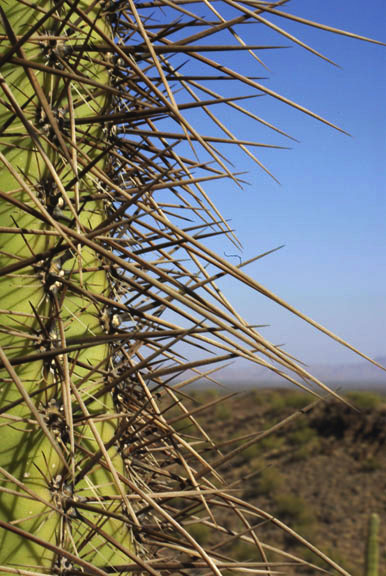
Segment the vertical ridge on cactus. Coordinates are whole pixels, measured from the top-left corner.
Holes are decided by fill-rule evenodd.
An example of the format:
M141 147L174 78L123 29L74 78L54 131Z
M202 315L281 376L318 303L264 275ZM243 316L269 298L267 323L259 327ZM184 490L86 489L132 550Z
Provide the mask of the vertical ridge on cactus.
M64 222L71 224L78 233L98 227L105 219L104 201L94 197L91 177L77 178L84 158L97 159L95 166L104 169L104 161L93 151L93 142L102 136L101 127L90 122L86 137L76 134L76 119L91 114L100 115L109 107L110 94L101 89L94 97L87 88L64 81L44 69L48 65L58 71L72 66L66 61L72 50L63 30L65 23L57 19L46 22L37 39L17 48L15 55L24 61L36 61L44 67L37 72L24 63L16 66L11 63L2 66L4 109L1 119L6 144L2 148L2 189L20 202L19 207L3 202L1 208L1 223L14 227L11 233L2 235L2 248L6 264L61 246L56 257L46 257L16 274L2 276L3 306L11 312L2 315L2 324L6 329L1 342L11 364L14 358L34 352L53 352L47 358L19 365L16 375L3 360L8 377L3 385L3 406L20 398L22 388L25 402L9 411L15 423L7 432L2 443L2 466L33 490L34 501L26 501L21 490L2 504L5 517L20 519L22 528L43 540L74 553L81 543L83 557L100 565L121 561L126 557L96 532L92 544L86 541L91 529L87 522L95 521L96 516L83 511L81 522L70 514L76 510L64 504L66 498L84 498L96 488L96 499L126 495L117 473L123 473L122 459L116 448L105 454L107 467L94 466L74 488L77 470L85 457L84 451L97 452L114 435L115 421L92 421L92 413L102 409L111 412L115 407L109 392L88 408L83 403L95 387L101 389L101 375L90 373L89 367L101 363L105 370L108 366L109 345L105 342L78 351L74 360L66 354L55 354L55 350L75 338L104 336L105 330L100 318L103 308L87 296L73 293L70 284L104 295L109 287L107 275L97 254L88 247L73 243L60 225ZM26 566L65 567L70 561L55 550L49 550L12 532L2 530L0 560L11 565L16 557ZM15 3L2 14L3 25L10 44L16 48L17 32L22 33L31 26L38 15L34 9ZM104 66L82 58L74 67L81 76L99 77L100 85L108 84L108 72ZM125 522L99 515L99 528L111 536L129 532ZM77 43L98 41L94 31L77 31ZM30 421L30 403L40 417L36 424ZM24 204L41 213L39 219L24 210ZM76 388L84 378L84 400ZM65 26L74 26L75 11ZM50 8L49 3L40 3L40 10ZM30 393L42 390L31 402ZM41 233L54 230L56 236ZM101 23L108 30L106 20Z
M269 560L270 548L261 541L260 524L268 520L307 546L343 575L347 572L278 520L233 496L212 461L224 462L234 454L222 454L184 403L184 386L202 377L214 382L215 372L226 361L239 357L276 372L317 397L329 390L288 354L273 345L243 319L215 283L226 274L267 296L345 345L352 347L274 295L242 271L247 261L236 267L207 247L205 239L222 234L237 246L238 239L203 188L205 182L227 178L241 186L241 174L233 173L220 145L230 143L239 147L264 170L268 170L250 148L277 148L271 144L238 139L222 122L215 105L227 106L285 136L283 132L246 107L247 96L225 97L212 90L210 82L220 78L247 85L337 129L331 122L262 85L260 76L246 76L204 55L213 51L242 50L257 58L260 50L281 48L277 45L247 45L235 29L253 21L271 27L269 14L301 20L279 10L284 1L268 4L255 0L240 3L229 0L215 3L178 0L135 2L131 0L68 0L31 2L17 0L1 5L0 60L0 294L0 400L0 573L36 574L226 574L249 569L256 573L272 574L277 564ZM230 557L230 547L236 538L256 548L259 561L242 563ZM187 118L193 109L218 126L223 136L202 135ZM212 531L213 545L204 548L188 530L193 519ZM234 513L237 528L230 530L218 523L215 515L225 506ZM202 65L202 72L190 74L185 63L174 56L180 55ZM224 31L233 37L230 44L203 44ZM324 57L275 25L275 32ZM182 350L200 350L200 359L190 359ZM194 433L176 425L186 418ZM300 566L305 562L292 556L290 560ZM289 561L285 551L278 551L284 562Z

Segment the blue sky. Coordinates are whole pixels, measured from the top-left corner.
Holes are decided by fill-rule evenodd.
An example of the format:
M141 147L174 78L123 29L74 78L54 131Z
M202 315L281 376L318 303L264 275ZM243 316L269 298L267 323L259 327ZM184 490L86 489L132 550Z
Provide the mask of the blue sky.
M262 83L318 113L351 133L352 138L341 134L267 96L245 103L247 107L301 141L298 145L245 118L227 113L227 124L242 138L289 146L292 150L264 150L259 156L280 181L281 185L275 183L244 155L235 149L231 151L232 162L241 170L247 170L250 185L239 191L231 182L209 184L206 188L226 218L230 218L244 247L243 260L284 243L286 248L245 269L249 274L268 288L372 357L386 356L386 233L385 154L386 48L316 30L277 18L273 21L333 59L343 69L338 69L295 46L287 50L259 52L268 68L269 73L246 55L228 53L224 61L230 67L270 78ZM238 309L251 323L270 324L262 333L275 344L284 343L288 351L310 363L356 362L358 358L277 306L229 281L224 281L224 287ZM386 42L385 5L383 0L370 0L365 4L357 0L293 0L288 6L288 12ZM261 26L243 27L243 37L250 43L290 43L273 32L265 33ZM205 126L196 124L206 134L219 134L209 125ZM215 245L227 253L235 253L234 249L224 243ZM222 93L232 93L231 83L223 82ZM247 88L236 93L253 93Z

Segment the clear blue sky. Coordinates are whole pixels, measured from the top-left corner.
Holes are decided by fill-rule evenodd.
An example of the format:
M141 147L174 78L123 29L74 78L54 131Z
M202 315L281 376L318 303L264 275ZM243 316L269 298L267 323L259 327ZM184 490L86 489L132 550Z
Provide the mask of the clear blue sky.
M278 186L243 154L224 146L238 169L248 170L249 185L240 191L230 182L206 186L225 217L232 218L232 224L244 246L243 259L282 244L287 245L281 251L245 269L250 275L283 298L372 357L386 356L386 167L385 156L386 48L316 30L276 18L274 22L297 35L340 65L343 69L338 69L295 46L287 50L259 52L270 71L266 71L245 54L232 53L224 60L230 67L269 77L266 85L334 122L352 134L351 139L266 96L246 103L247 107L301 141L298 145L244 118L218 115L242 138L292 146L290 151L264 151L258 155L281 182ZM307 362L356 362L358 358L257 294L226 281L226 290L242 314L252 323L270 323L263 333L274 343L285 343L287 350ZM365 3L358 0L294 0L288 4L288 11L327 24L386 42L386 12L384 0L370 0ZM241 31L250 44L265 42L284 44L290 43L273 32L267 33L260 27L247 26ZM220 134L216 129L196 121L196 125L206 134ZM223 242L216 247L235 254L234 249ZM222 83L222 93L233 93L229 83ZM236 93L252 93L247 87Z

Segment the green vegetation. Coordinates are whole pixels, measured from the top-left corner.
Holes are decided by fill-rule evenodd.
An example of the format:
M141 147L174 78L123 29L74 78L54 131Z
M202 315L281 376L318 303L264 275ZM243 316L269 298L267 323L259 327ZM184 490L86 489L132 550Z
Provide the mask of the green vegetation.
M306 460L311 454L315 454L321 450L321 442L315 429L310 427L305 420L299 422L294 431L289 433L288 439L294 450L291 457L295 460Z
M254 545L243 541L238 541L232 548L232 556L243 562L248 561L258 561L262 558Z
M379 529L380 519L378 514L374 513L369 517L368 532L366 547L366 561L365 576L378 576L379 562Z
M197 524L189 525L188 530L190 534L201 546L205 546L209 543L210 545L210 528L202 523Z
M352 402L354 406L361 410L373 410L378 407L386 404L386 400L385 396L374 392L362 391L353 391L347 394L348 399Z
M2 434L0 464L11 476L11 484L17 479L23 482L13 494L3 495L0 505L1 520L18 519L17 526L40 538L37 543L12 530L2 530L0 537L0 565L17 559L27 566L58 567L65 558L40 543L56 544L58 532L62 531L60 546L72 548L67 530L72 524L76 547L81 545L83 556L95 564L125 561L125 553L111 547L108 538L115 537L130 551L130 530L124 521L84 511L82 523L76 517L63 519L61 510L67 508L65 492L71 491L77 474L77 494L88 497L92 485L98 498L120 498L125 491L118 477L124 470L122 458L116 449L110 450L106 468L97 463L79 476L80 461L85 462L85 454L94 454L113 441L115 430L114 420L98 421L99 410L115 413L112 395L100 389L100 374L89 368L98 366L104 371L108 366L110 353L102 321L103 307L98 299L108 291L108 277L97 252L88 245L76 244L75 239L63 226L74 218L72 231L76 234L85 228L96 229L106 220L104 202L97 198L91 178L80 179L73 187L74 171L69 170L69 162L81 164L85 158L103 171L105 163L94 144L102 135L102 127L94 120L108 108L109 94L99 91L91 100L88 85L71 86L49 74L9 62L2 66L2 99L1 184L0 221L3 231L0 236L1 269L25 262L24 266L16 266L16 274L1 274L0 291L2 299L0 344L3 349L1 375L3 383L0 402L2 409L11 406L6 415L10 424ZM13 2L4 7L2 22L11 45L35 24L39 12L20 2ZM42 64L56 49L56 41L40 37L42 43L26 42L15 54L20 58ZM77 138L77 158L69 143L70 131L59 117L60 110L72 114L74 124L88 118L87 138ZM80 76L98 78L102 86L110 81L104 62L80 59L76 70ZM96 340L93 346L81 346L76 353L76 362L54 350L87 339L91 336ZM98 43L98 33L86 24L79 33L77 42ZM93 543L87 541L91 523L102 523L104 536L96 535ZM87 10L92 21L97 17L97 9L88 10L88 2L80 0L78 10ZM74 30L78 17L74 11L67 19L67 28ZM101 33L112 36L107 20L100 20ZM50 9L51 3L46 0L39 2L40 16ZM40 351L43 358L21 362L20 357L33 356ZM50 19L44 25L45 35L55 23ZM95 418L91 427L83 424L88 417ZM92 291L94 303L84 295ZM52 510L53 499L60 509ZM24 490L32 491L30 500Z
M277 495L283 487L283 479L279 471L273 467L262 469L262 471L259 474L257 484L257 494L261 494L271 496Z
M369 455L361 461L361 470L365 472L370 473L381 469L381 462L379 457L377 456L371 456Z
M220 422L226 420L228 420L232 415L231 406L230 408L229 404L223 403L221 403L216 406L215 413L216 420Z
M289 391L284 394L281 392L276 392L276 391L268 395L269 405L269 410L271 413L272 417L282 416L286 411L291 412L295 410L299 410L305 407L310 400L305 394L300 392L294 391Z
M274 499L275 503L275 510L277 517L281 518L297 531L301 533L307 531L308 535L315 521L315 514L311 508L302 497L283 491L280 493L276 494Z
M302 422L298 423L296 429L290 433L288 438L289 442L295 446L301 446L305 444L313 444L318 435L316 430L310 427L304 419Z
M242 487L242 495L247 501L271 513L274 517L285 520L288 525L314 544L337 564L354 576L364 570L364 549L365 535L362 527L369 506L382 515L386 502L386 460L383 448L386 435L384 428L385 406L380 402L373 409L359 414L337 403L327 402L319 405L307 414L301 414L287 423L282 429L257 442L240 454L227 471L237 488ZM220 443L233 432L234 415L237 414L237 437L268 429L292 413L288 408L287 395L297 397L296 405L302 407L299 396L303 396L303 405L309 398L304 394L282 390L283 413L273 417L272 404L277 404L277 390L255 391L235 397L229 401L233 416L219 428L212 422L210 413L203 413L199 421ZM328 570L335 576L340 573L329 567L325 560L310 550L298 545L293 537L283 533L280 540L287 551L312 564ZM255 559L253 543L244 542L232 544L232 555L243 561ZM381 565L378 576L386 576L383 565L386 552L386 543L380 526L379 555ZM313 574L314 569L296 567L288 570L288 575ZM262 522L258 536L276 534L274 527ZM227 528L235 529L237 525L225 513L220 516ZM283 557L272 552L268 556L273 563L283 561ZM205 392L201 391L199 401L205 404ZM331 425L326 436L324 428ZM362 392L356 392L358 399ZM241 484L237 482L245 477ZM363 391L365 397L369 392Z
M337 564L343 568L349 574L355 574L355 565L343 554L337 551L336 547L332 546L326 547L321 546L322 551ZM325 570L328 569L327 565L321 558L316 555L309 549L303 551L299 549L298 551L301 556L305 561L309 563L317 566ZM332 570L330 573L334 576L338 576L339 573L335 570ZM309 572L304 572L307 574Z

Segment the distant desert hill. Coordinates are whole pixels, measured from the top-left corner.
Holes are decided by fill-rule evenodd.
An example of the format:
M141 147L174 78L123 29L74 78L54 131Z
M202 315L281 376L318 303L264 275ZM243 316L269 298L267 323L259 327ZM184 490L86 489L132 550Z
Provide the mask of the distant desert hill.
M241 489L242 497L251 504L279 518L319 548L354 576L362 576L369 515L374 511L380 515L379 553L380 561L379 576L386 576L386 404L386 397L372 392L356 391L345 395L359 410L359 413L339 402L330 401L322 403L306 414L300 414L274 433L249 446L219 470L231 486ZM235 396L201 413L198 420L212 440L217 443L225 453L235 447L222 442L236 436L243 438L258 431L266 430L311 402L308 395L292 390L254 389ZM318 565L322 569L328 568L317 556L297 545L296 540L287 536L273 524L261 522L255 525L256 535L263 542L274 541L276 546ZM249 559L260 560L260 556L249 546L235 543L231 554L242 561ZM278 567L278 573L290 576L316 576L316 571L294 566ZM194 407L213 401L216 393L212 390L193 393ZM225 508L219 507L215 518L229 529L237 529L234 517L228 516ZM196 434L193 425L187 420L184 425L186 434ZM205 537L205 531L197 535Z
M329 364L316 364L307 366L306 370L314 376L325 383L338 387L354 389L375 389L379 391L386 390L386 371L379 368L364 360L353 363ZM239 361L218 372L215 378L220 382L228 386L233 386L235 385L250 388L261 384L272 386L280 385L281 387L286 386L286 381L275 374L271 371L259 366L247 362ZM386 368L386 356L376 358L374 360Z

